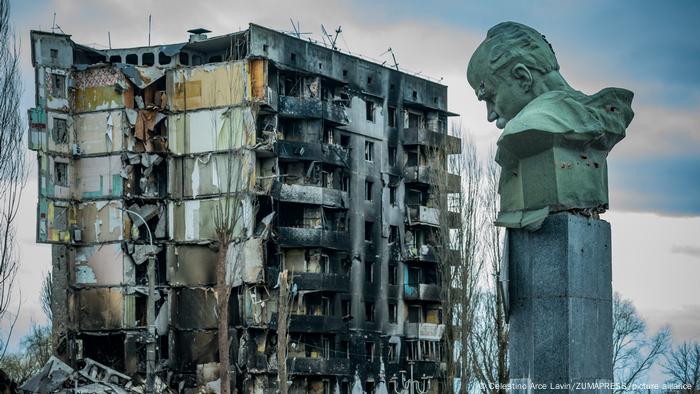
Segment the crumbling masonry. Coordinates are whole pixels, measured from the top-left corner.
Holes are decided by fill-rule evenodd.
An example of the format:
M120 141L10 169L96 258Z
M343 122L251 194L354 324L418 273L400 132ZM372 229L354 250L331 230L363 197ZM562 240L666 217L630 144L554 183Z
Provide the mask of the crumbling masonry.
M291 393L349 393L358 380L367 393L383 378L390 390L403 370L432 379L431 392L440 393L445 382L443 297L436 240L443 205L434 194L431 175L447 169L443 155L460 153L459 138L447 136L447 87L251 23L247 30L213 38L196 29L186 43L125 49L97 50L73 42L68 35L31 31L31 48L36 77L36 107L29 110L30 148L37 152L39 184L37 241L52 244L54 291L54 335L58 356L75 368L87 357L130 376L145 376L149 343L156 349L156 372L160 379L174 389L195 388L217 378L216 250L213 214L230 181L243 193L238 233L245 235L227 261L233 289L230 301L230 350L234 387L241 393L277 392L278 273L288 269L293 297L288 322L287 365ZM154 291L149 304L149 256L154 256ZM459 176L445 173L451 191L459 189ZM233 153L237 164L233 169L226 162ZM443 160L431 159L437 148Z

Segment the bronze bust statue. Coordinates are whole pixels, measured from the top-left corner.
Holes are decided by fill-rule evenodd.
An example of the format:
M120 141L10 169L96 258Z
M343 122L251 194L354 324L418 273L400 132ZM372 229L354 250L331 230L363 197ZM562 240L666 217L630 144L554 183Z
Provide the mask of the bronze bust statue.
M512 22L505 22L490 28L486 38L472 55L468 66L467 77L479 100L486 103L488 121L495 121L498 128L503 130L497 144L496 160L502 169L499 182L500 210L496 224L500 226L536 230L551 212L568 211L594 216L608 209L607 154L625 135L625 131L634 116L631 106L633 92L618 88L607 88L590 96L572 88L562 76L552 47L542 34L527 26Z

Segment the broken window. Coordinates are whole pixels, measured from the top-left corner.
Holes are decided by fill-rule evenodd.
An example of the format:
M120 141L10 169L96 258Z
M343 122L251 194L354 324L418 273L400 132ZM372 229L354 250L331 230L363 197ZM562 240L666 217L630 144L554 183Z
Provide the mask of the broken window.
M396 206L396 199L397 187L395 186L389 186L389 202L391 206Z
M119 55L113 55L109 57L109 62L112 63L121 63L122 61L122 57Z
M53 229L60 231L66 231L68 228L68 207L59 207L55 206L54 208Z
M408 322L413 323L421 323L422 321L422 310L420 306L416 305L412 305L408 307Z
M365 160L371 162L373 161L374 151L374 143L366 140L365 145Z
M389 343L388 354L388 359L390 362L394 362L398 361L398 347L396 343Z
M60 144L64 144L68 143L68 139L67 120L60 118L53 118L53 125L52 136L55 143Z
M390 166L396 166L397 164L397 148L395 147L388 147L388 162Z
M66 96L65 75L56 74L52 74L52 86L51 95L55 98L65 98Z
M398 241L399 235L399 231L398 226L392 226L394 225L390 226L389 239L389 243L393 243Z
M169 65L171 62L171 56L169 56L163 53L164 52L159 52L158 55L158 61L159 65Z
M423 115L424 114L411 112L409 110L408 115L408 127L411 128L422 128L424 123L423 119L424 119Z
M366 120L369 121L374 122L375 120L375 104L374 102L370 100L366 100Z
M418 98L418 96L417 91L413 90L412 93L412 98L415 102Z
M58 49L52 49L54 48L50 49L50 54L51 62L54 64L56 64L58 59Z
M127 54L126 57L126 63L129 64L134 65L138 65L138 55L136 54Z
M396 127L396 108L394 107L389 106L388 109L388 116L387 114L388 122L388 127Z
M345 148L349 148L350 144L350 136L348 135L341 135L340 138L340 145L344 147Z
M153 53L143 53L142 56L142 64L145 66L153 66L155 63L155 57Z
M296 61L296 53L292 52L290 55L290 59L292 63L295 63Z
M388 267L388 283L391 285L396 285L398 282L398 268L396 264L394 263L390 263Z
M54 165L54 182L56 186L62 186L67 187L69 183L68 180L68 167L67 163L63 163L55 162Z
M366 360L371 362L374 361L374 350L375 346L374 342L368 342L365 342L365 350ZM374 391L372 390L368 390L365 392L371 393Z
M365 382L365 392L368 393L373 393L374 391L375 384L374 381L369 380Z
M181 52L179 54L179 63L182 65L189 65L189 56L187 53Z
M342 191L350 193L350 177L346 175L343 175L342 182Z
M388 306L389 318L389 322L392 323L397 323L397 304L395 303L389 303Z
M369 221L365 221L365 241L370 242L372 242L373 230L373 222Z
M365 183L365 200L370 201L372 200L372 190L373 182L369 180L366 180Z
M374 263L370 261L366 261L365 264L365 281L371 283L375 282L374 281Z
M342 356L349 359L350 357L350 345L349 341L345 340L344 340L340 342L341 356Z
M347 299L343 299L342 301L341 299L341 313L343 317L352 315L351 314L351 301Z
M374 302L365 301L365 320L369 322L374 322L374 318L375 308Z

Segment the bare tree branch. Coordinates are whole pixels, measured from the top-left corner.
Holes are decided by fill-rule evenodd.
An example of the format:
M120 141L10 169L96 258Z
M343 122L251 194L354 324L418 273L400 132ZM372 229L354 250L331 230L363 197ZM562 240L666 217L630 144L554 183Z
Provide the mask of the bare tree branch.
M646 325L639 315L631 301L623 298L616 292L613 299L613 370L615 382L620 386L614 393L620 393L625 391L624 387L629 386L642 377L652 366L657 359L667 351L670 340L670 330L666 327L650 338L646 337Z
M685 342L672 351L666 356L666 362L663 369L670 378L668 382L672 383L685 385L681 392L695 393L700 391L700 344L693 342Z
M19 266L19 256L16 244L16 231L15 227L22 190L26 182L24 138L24 126L19 107L22 93L19 58L19 48L10 21L10 7L9 0L0 0L0 320L7 318L17 271ZM0 344L0 360L4 356L11 331Z

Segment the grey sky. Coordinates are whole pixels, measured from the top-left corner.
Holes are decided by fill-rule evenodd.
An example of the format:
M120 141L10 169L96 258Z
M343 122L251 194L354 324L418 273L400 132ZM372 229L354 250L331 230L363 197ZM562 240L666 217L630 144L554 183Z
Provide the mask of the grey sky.
M13 1L15 26L23 45L25 93L23 105L33 105L33 75L29 60L29 29L49 29L54 10L57 24L77 42L107 46L107 31L111 32L113 48L146 45L148 13L153 13L152 43L184 42L189 28L206 27L218 35L245 28L250 21L281 30L291 30L290 17L300 22L302 31L320 41L320 24L330 31L341 25L340 49L391 62L389 55L378 56L390 47L394 50L401 67L439 79L449 86L449 110L460 114L463 127L473 133L481 153L488 152L499 134L494 125L487 123L485 109L465 82L467 60L491 25L507 19L532 25L551 40L565 76L574 87L589 94L608 86L625 87L635 92L635 118L625 139L610 154L611 211L603 217L613 224L613 288L632 300L653 328L670 323L676 340L691 339L700 340L700 178L700 47L698 41L700 9L697 2L627 2L496 1L490 2L443 2L391 1L383 3L364 1L286 1L282 2L192 1L107 0L103 1L45 0L37 1ZM36 191L36 174L34 169L23 201L20 234L23 265L19 278L24 304L16 339L28 328L30 320L43 321L38 304L38 291L42 274L50 268L50 246L34 244Z

